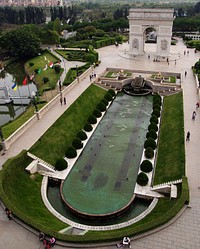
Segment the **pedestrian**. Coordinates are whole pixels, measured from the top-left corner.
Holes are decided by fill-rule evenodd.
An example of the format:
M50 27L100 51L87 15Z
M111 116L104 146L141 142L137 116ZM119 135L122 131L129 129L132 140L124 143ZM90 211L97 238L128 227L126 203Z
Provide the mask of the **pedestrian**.
M5 153L6 149L5 140L3 138L1 143L2 149L1 154L2 156L5 155L6 151Z
M187 75L187 71L185 71L185 78Z
M59 89L61 92L62 89L61 80L59 80Z
M66 104L66 98L64 96L63 100L65 106Z
M190 132L188 130L186 137L186 141L190 141Z
M192 120L195 120L196 116L196 112L194 111L193 110L192 116Z
M11 216L11 212L6 206L5 210L7 218L10 220L12 219Z
M2 128L0 128L0 135L2 142L4 140L2 130Z
M196 105L196 109L199 108L199 102L197 102Z
M50 237L50 243L51 247L54 247L56 242L56 240L53 236L51 239Z
M176 64L176 59L175 61L175 66Z
M42 232L40 232L38 236L38 239L43 242L45 238L45 234Z
M62 105L63 100L61 96L60 99L60 104Z

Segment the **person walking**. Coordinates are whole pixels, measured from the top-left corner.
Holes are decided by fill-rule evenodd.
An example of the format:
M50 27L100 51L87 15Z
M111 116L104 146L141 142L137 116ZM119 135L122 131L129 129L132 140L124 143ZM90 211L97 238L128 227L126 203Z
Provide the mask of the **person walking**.
M64 96L63 100L65 106L66 104L66 98Z
M193 110L192 116L192 120L195 120L196 116L196 112L194 111Z
M190 132L188 130L186 137L186 141L190 141Z
M60 97L60 103L62 106L63 101L62 97Z
M6 207L5 209L6 215L9 220L12 220L11 215L11 211Z

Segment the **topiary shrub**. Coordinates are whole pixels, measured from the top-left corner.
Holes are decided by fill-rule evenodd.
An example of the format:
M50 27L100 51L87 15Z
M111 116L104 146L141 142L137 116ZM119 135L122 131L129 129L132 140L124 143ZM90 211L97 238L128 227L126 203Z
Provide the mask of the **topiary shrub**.
M136 182L140 185L142 186L146 186L147 185L149 180L147 175L143 172L141 172L137 177L137 178Z
M88 123L92 124L96 124L97 122L97 120L95 116L94 115L90 115L87 121Z
M87 133L88 132L92 131L93 128L91 124L87 123L84 125L84 129Z
M73 147L76 149L81 149L83 147L83 143L82 143L81 139L77 138L75 138L72 142Z
M149 159L152 159L154 156L154 150L150 147L148 147L145 151L145 157Z
M160 100L161 102L162 99L160 95L159 94L155 94L153 97L153 101L158 100Z
M107 92L104 97L106 99L109 101L111 101L113 97L112 96L111 94Z
M150 138L147 138L144 144L144 148L147 149L149 147L151 147L154 151L157 146L155 140L153 138L149 137Z
M104 112L106 109L106 105L104 103L100 102L101 103L98 103L96 107L98 107L96 108L102 112Z
M156 104L161 105L162 101L160 100L162 99L157 98L153 99L153 105Z
M146 172L146 173L151 172L153 168L152 164L149 160L145 160L141 163L140 167L141 171Z
M100 110L96 109L93 111L93 115L98 118L102 116L102 114Z
M150 123L154 122L154 123L158 124L158 120L157 116L153 115L152 115L150 119Z
M83 131L79 131L76 136L77 137L83 141L87 139L87 134Z
M152 122L148 127L148 131L152 130L151 129L157 132L158 131L158 127L156 123Z
M157 102L156 104L153 104L153 110L156 109L160 111L161 109L161 104L160 106Z
M109 103L109 101L107 99L102 99L101 102L103 102L107 107Z
M148 133L147 131L146 138L152 137L150 138L153 138L155 141L157 138L157 134L155 130L151 129Z
M116 94L114 90L113 89L109 89L108 91L109 95L110 93L113 97L116 96Z
M33 62L29 62L29 66L31 67L35 64Z
M49 82L49 78L47 77L43 77L43 82L45 83Z
M68 164L66 160L62 158L60 159L58 159L55 164L55 166L56 170L61 171L67 168Z
M57 74L59 74L61 70L61 66L59 65L54 65L54 69Z
M152 113L152 117L153 115L156 116L158 119L160 116L160 111L158 109L154 109Z
M65 156L68 158L75 158L77 155L76 149L72 146L71 146L69 147L68 147L65 153Z
M37 74L38 74L39 69L37 68L33 70L35 71L34 72Z

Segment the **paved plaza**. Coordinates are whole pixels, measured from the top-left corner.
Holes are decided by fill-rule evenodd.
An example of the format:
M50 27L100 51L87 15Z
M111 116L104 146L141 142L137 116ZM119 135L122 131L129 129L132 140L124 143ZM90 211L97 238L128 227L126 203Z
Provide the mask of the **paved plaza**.
M109 46L97 50L100 55L101 64L94 69L97 76L103 72L108 67L124 68L128 69L153 71L160 72L177 72L182 74L182 86L184 98L184 114L185 132L190 131L191 135L191 140L186 143L186 173L189 183L191 200L189 206L174 220L167 226L154 232L147 233L145 236L140 236L131 238L131 246L135 249L188 249L196 249L200 248L200 167L199 163L200 161L199 145L200 137L200 110L197 110L196 121L192 120L192 113L195 109L196 103L199 99L196 83L191 68L199 58L200 52L194 53L194 49L187 49L180 38L176 46L171 46L171 55L169 64L165 61L157 62L153 62L155 49L155 45L149 43L146 47L147 52L144 56L137 58L129 58L128 54L128 44L124 44L119 46ZM7 159L18 154L21 150L30 148L40 137L55 121L76 99L91 83L89 77L82 80L79 85L76 85L70 92L66 93L67 105L60 105L59 101L39 120L31 127L7 150L5 155L0 157L0 168ZM0 205L0 248L5 249L38 249L43 248L36 235L13 221L8 220L2 207ZM65 244L64 246L70 248L95 248L99 249L104 248L116 248L115 242L109 244L87 245L77 245ZM64 248L60 245L56 245L57 249ZM188 52L184 56L184 50ZM187 76L184 75L187 70ZM150 59L147 58L150 54Z

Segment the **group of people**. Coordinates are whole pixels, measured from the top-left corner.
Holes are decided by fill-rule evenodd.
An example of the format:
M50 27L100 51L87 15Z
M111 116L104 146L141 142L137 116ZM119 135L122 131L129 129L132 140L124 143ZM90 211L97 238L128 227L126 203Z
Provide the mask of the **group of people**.
M192 120L195 120L197 114L196 111L193 111L192 116ZM186 141L190 141L190 132L188 131L186 135ZM196 104L196 108L197 110L200 106L200 104L198 101Z
M39 235L39 240L42 242L45 249L48 249L55 246L56 241L57 240L53 237L49 239L47 239L45 234L42 232L40 232Z

